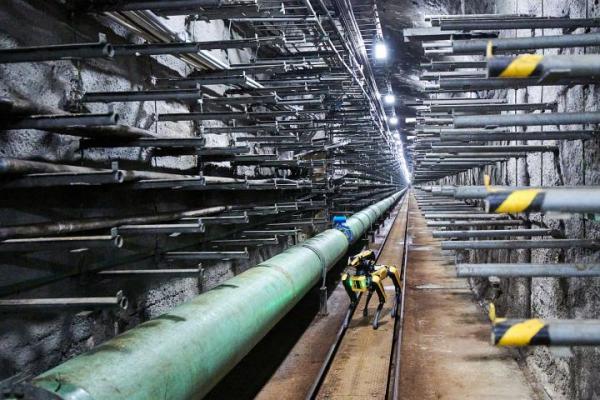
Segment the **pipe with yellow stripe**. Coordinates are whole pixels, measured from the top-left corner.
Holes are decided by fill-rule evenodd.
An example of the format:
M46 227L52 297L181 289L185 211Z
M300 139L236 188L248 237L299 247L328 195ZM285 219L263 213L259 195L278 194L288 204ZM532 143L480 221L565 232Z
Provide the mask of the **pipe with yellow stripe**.
M552 48L564 48L575 47L596 46L600 45L600 33L590 33L588 34L560 35L529 37L505 38L488 39L466 40L453 40L451 43L451 51L445 53L460 54L481 54L481 55L501 52L508 53L516 51L521 51Z
M588 213L600 213L600 187L590 187L588 188L562 188L550 189L530 188L493 192L489 193L485 200L486 211L490 213L506 213L510 214L532 212Z
M600 345L600 321L594 320L558 320L546 321L539 319L513 320L501 318L495 318L492 325L492 331L491 338L494 345L502 347L547 346L596 346Z
M600 80L600 55L593 54L587 55L552 55L548 56L537 54L524 54L514 57L490 57L487 62L488 78L539 78L545 82L569 79L592 81L596 81Z

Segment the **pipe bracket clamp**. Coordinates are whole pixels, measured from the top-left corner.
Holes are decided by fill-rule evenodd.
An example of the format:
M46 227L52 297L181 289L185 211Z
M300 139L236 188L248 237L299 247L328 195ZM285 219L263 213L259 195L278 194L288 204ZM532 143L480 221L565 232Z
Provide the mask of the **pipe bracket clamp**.
M301 246L310 250L317 255L321 264L323 271L327 271L327 267L328 267L326 263L325 258L321 252L319 250L312 246L308 244L302 243Z
M347 220L345 216L334 216L332 221L333 223L333 228L338 230L342 232L346 236L349 243L353 243L353 234L351 229L346 223ZM363 226L365 225L360 220L360 219L359 220Z

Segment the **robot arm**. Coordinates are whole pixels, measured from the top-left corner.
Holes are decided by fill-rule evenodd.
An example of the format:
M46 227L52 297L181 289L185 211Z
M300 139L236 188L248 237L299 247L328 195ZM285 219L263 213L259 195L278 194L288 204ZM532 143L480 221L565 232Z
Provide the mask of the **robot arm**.
M366 250L350 258L348 265L355 268L362 264L363 263L374 263L376 258L375 253L371 250Z

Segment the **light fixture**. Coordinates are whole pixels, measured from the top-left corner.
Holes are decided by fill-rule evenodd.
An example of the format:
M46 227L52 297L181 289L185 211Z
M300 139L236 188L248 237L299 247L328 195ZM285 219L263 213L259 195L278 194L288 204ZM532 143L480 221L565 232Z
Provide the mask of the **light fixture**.
M379 60L383 60L387 58L388 54L388 49L385 43L381 40L378 40L375 45L374 52L375 58Z
M393 116L389 118L389 121L388 121L391 126L394 126L398 124L398 122L399 122L397 117L395 116Z
M395 104L396 99L394 94L390 93L389 93L384 96L384 103L387 105L391 105Z

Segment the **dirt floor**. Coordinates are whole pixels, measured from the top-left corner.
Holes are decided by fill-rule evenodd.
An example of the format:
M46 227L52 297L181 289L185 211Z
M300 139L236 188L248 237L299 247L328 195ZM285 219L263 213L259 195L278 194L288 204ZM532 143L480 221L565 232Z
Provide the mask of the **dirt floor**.
M412 197L409 217L409 241L405 303L400 368L400 398L407 400L442 399L539 399L528 383L525 375L509 351L490 346L490 325L481 309L474 300L465 280L455 278L453 263L443 256L438 241L432 238L431 232Z

